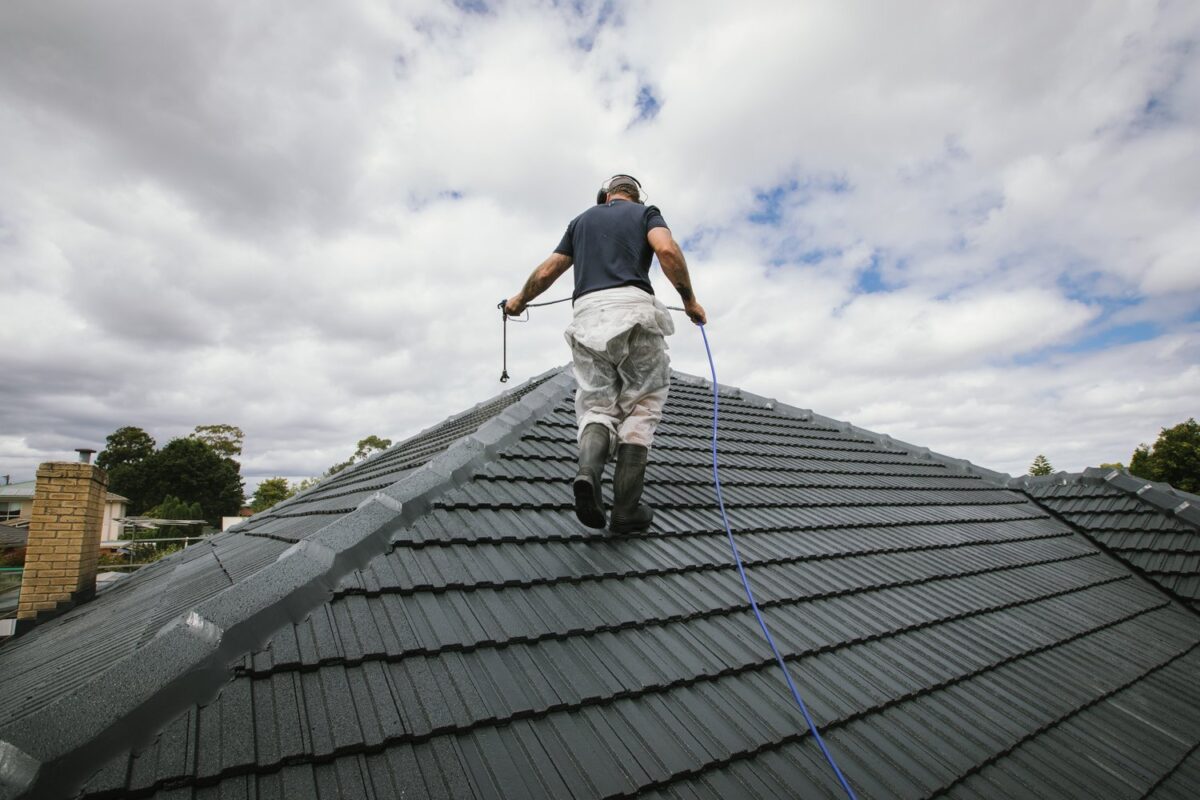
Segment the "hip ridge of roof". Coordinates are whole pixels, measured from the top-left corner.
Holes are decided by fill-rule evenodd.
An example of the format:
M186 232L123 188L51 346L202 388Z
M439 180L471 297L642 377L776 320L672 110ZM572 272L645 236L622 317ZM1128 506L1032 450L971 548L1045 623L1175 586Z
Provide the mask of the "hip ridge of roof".
M189 706L210 701L232 675L232 662L269 639L283 625L298 621L331 596L340 579L389 548L392 535L427 512L437 496L469 480L476 469L519 438L575 384L570 372L557 367L511 390L516 393L534 382L542 382L497 415L388 487L365 499L357 508L285 550L276 561L193 606L162 627L150 640L32 715L8 721L0 728L0 798L72 796L92 773L121 752L151 740L174 717Z

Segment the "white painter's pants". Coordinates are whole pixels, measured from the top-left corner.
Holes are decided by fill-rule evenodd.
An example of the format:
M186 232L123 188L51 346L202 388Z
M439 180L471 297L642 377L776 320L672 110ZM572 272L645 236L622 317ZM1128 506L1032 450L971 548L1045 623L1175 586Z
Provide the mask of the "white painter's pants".
M669 382L669 359L665 337L674 333L673 322L667 309L651 295L635 287L616 287L587 294L574 303L574 319L564 334L571 349L575 376L578 386L576 393L576 416L579 435L588 424L600 423L610 431L611 450L615 451L618 442L650 446L667 397Z

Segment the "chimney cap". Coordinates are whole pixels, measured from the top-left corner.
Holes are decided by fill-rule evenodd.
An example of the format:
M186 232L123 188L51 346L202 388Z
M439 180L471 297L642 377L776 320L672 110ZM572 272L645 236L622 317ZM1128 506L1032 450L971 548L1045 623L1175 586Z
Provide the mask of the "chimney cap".
M79 462L85 464L90 464L92 455L98 451L90 448L78 448L74 451L79 454Z

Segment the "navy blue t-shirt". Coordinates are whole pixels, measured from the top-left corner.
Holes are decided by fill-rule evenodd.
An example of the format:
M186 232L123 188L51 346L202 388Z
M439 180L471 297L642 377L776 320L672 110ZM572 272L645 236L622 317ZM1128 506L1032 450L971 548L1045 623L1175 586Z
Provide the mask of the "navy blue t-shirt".
M571 257L573 261L575 287L572 300L594 291L621 286L636 286L653 295L648 273L654 252L647 239L648 232L654 228L667 226L658 208L623 200L613 200L607 204L591 207L570 222L560 243L554 252Z

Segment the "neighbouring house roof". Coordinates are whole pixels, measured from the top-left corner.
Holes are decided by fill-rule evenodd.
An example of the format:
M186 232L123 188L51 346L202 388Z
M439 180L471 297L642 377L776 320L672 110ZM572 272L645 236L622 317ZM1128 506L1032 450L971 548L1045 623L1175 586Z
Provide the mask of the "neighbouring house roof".
M33 499L36 491L36 480L0 485L0 500L12 500ZM106 496L106 502L114 502L129 503L128 498L109 492Z
M30 499L34 496L36 481L31 480L0 485L0 500Z
M729 554L709 481L709 386L676 374L648 471L647 497L658 510L648 534L620 538L581 527L570 509L575 433L570 372L555 370L408 440L217 536L143 570L91 601L0 648L0 786L87 797L836 797L840 792L790 698L750 613ZM724 494L751 582L794 675L844 772L862 797L1188 797L1200 777L1200 616L989 471L733 388L722 388L720 447Z
M1080 473L1060 473L1050 476L1017 478L1009 485L1023 490L1036 501L1073 525L1112 554L1200 612L1200 497L1160 483L1136 477L1123 470L1092 468Z

